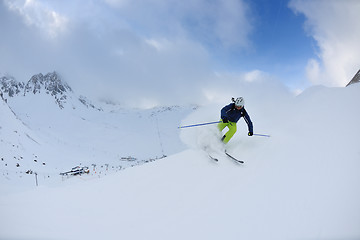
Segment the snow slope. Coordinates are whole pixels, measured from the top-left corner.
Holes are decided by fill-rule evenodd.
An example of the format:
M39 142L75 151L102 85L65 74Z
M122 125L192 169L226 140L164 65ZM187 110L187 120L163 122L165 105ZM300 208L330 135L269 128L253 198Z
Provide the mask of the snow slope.
M179 122L179 118L191 112L192 107L179 107L175 106L167 108L159 108L146 110L126 109L122 109L115 106L110 110L102 111L84 108L81 104L75 105L61 109L54 106L51 96L45 95L34 95L13 99L10 103L13 109L26 124L40 134L51 143L55 143L59 147L61 146L74 159L82 159L83 163L91 163L98 160L104 156L111 159L117 159L121 157L130 155L137 158L160 157L164 154L174 153L185 148L176 148L176 144L170 145L166 144L167 134L173 137ZM24 105L25 100L29 106L25 108ZM75 151L80 153L74 156ZM161 131L159 140L159 134L158 130ZM167 132L172 130L171 135Z
M186 151L134 168L130 168L103 178L94 179L86 176L71 179L62 185L42 186L32 190L15 193L1 194L0 199L0 239L251 239L360 239L360 150L358 141L360 134L360 111L357 105L360 101L360 83L344 88L314 87L295 97L275 93L270 102L266 96L247 102L247 109L253 121L255 132L271 134L271 138L247 137L246 124L240 122L237 133L227 146L230 153L246 161L244 165L237 165L218 151L215 126L211 126L181 130L181 138L190 147ZM220 103L215 103L202 108L185 118L183 124L205 121L218 115ZM210 160L202 148L207 147L221 159L217 164Z
M44 143L41 138L24 123L18 117L9 107L5 102L0 99L0 160L1 158L0 165L0 185L3 193L7 191L4 190L18 185L18 181L14 181L14 183L9 185L9 180L13 178L13 176L17 174L20 168L24 171L31 169L38 169L42 171L46 169L49 170L46 165L43 165L42 159L38 157L37 153L39 153ZM25 181L26 187L30 186L30 182ZM32 186L34 185L34 181L30 181Z
M61 183L64 179L58 173L65 172L78 165L91 167L91 176L100 176L132 166L137 165L185 150L185 145L179 140L177 128L182 118L194 110L192 106L184 107L175 106L167 107L160 107L146 110L136 109L123 109L118 105L102 104L100 108L96 107L83 96L78 97L64 81L55 72L44 75L40 74L34 76L25 84L11 77L0 77L1 108L0 123L0 186L4 192L21 190L25 188L34 187L37 179L37 184L44 185L51 185ZM131 161L126 159L130 157Z

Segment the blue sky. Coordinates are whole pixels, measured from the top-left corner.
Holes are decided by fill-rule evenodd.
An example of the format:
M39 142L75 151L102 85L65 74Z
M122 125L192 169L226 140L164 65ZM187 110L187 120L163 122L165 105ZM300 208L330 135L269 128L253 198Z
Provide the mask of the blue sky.
M297 15L287 6L288 2L284 0L274 1L258 0L250 2L253 13L253 19L254 29L249 37L252 42L250 47L240 52L235 51L235 53L224 57L228 69L243 69L246 71L250 71L254 69L260 69L275 75L285 83L288 87L303 87L307 85L305 78L306 78L304 68L308 59L315 56L314 50L315 46L314 40L305 32L304 27L305 17L299 14Z
M78 92L93 98L106 98L129 105L134 97L148 106L169 103L169 99L177 99L172 102L195 102L200 99L209 98L209 92L238 96L242 94L235 86L240 86L242 81L280 81L292 91L301 91L310 86L319 84L332 87L344 86L354 75L360 67L360 48L358 43L360 39L360 26L357 22L360 9L360 1L354 0L226 0L193 0L189 1L167 0L64 0L60 1L40 0L1 0L0 9L0 28L3 35L0 39L0 74L8 73L23 81L27 81L32 75L41 72L59 71L67 82Z

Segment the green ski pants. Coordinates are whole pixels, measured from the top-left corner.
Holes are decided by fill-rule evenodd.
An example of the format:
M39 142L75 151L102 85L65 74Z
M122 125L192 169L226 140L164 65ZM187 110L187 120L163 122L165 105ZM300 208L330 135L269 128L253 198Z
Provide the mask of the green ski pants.
M235 122L230 122L224 123L223 124L222 119L220 123L218 123L218 128L220 132L226 127L228 127L229 130L226 132L222 140L225 144L229 142L229 141L233 136L236 132L237 131L237 127Z

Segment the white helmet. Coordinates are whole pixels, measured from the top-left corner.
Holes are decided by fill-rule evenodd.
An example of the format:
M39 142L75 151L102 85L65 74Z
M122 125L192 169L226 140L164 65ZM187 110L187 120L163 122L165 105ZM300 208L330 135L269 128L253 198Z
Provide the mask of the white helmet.
M240 107L244 107L245 102L243 98L244 97L238 97L235 101L235 106Z

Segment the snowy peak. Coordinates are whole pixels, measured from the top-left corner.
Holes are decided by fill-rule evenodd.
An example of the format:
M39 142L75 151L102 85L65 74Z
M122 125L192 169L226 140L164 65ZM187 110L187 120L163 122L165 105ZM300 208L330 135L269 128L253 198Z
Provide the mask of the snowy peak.
M10 97L13 97L23 91L24 87L24 83L22 82L18 82L14 77L9 75L5 75L5 76L0 77L0 86L1 92L6 94Z
M65 104L68 97L66 94L68 92L73 93L71 88L67 83L63 81L58 73L54 71L54 72L45 74L45 76L41 73L32 76L30 80L26 84L24 92L24 96L29 93L37 94L38 93L42 93L44 90L46 94L50 94L54 97L57 104L62 110Z
M47 94L51 94L52 96L59 95L57 94L63 95L67 92L72 92L72 90L68 84L61 79L60 75L56 72L55 71L51 73L47 73L45 76L41 73L35 75L31 77L31 78L27 83L25 87L25 90L24 95L26 95L26 93L32 92L33 94L40 93L43 89L45 90Z
M6 94L10 97L14 97L20 94L25 96L26 94L31 92L34 94L40 93L43 91L54 96L59 94L63 95L68 92L73 92L69 85L64 81L62 79L58 73L55 71L44 75L41 73L32 76L30 80L26 83L17 81L14 77L8 74L0 77L0 86L1 92Z
M17 81L13 76L7 75L0 77L0 94L2 99L7 102L7 98L15 98L19 96L25 97L31 95L36 97L41 95L48 96L50 95L52 99L55 99L55 102L60 109L63 109L69 102L72 109L76 109L79 103L87 108L92 108L102 112L102 109L95 106L84 96L76 97L73 91L69 85L63 80L60 74L55 71L45 74L40 73L32 76L26 83Z

